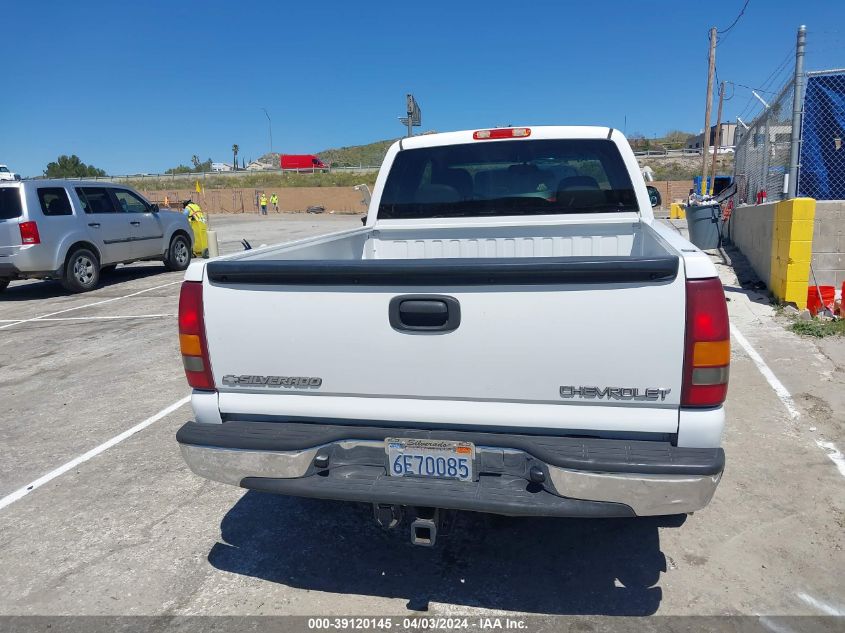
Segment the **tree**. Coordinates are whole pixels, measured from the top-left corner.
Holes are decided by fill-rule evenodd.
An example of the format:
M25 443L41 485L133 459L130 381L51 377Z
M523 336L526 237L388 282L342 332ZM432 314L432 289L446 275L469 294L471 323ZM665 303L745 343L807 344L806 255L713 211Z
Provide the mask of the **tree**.
M238 167L237 160L237 156L239 151L239 147L237 144L233 144L232 148L233 154L233 171L237 171Z
M665 134L664 141L665 145L669 148L683 148L689 138L696 135L690 132L685 132L681 130L671 130Z
M210 157L205 161L201 161L197 155L193 155L191 159L192 167L181 164L176 167L168 169L164 172L167 174L178 174L198 173L211 172L212 159Z
M56 161L49 163L43 173L47 178L89 177L106 176L106 172L91 165L87 165L81 161L79 157L75 155L60 155Z
M634 151L639 151L645 149L647 145L647 141L644 135L640 132L635 131L628 135L628 139L631 146Z

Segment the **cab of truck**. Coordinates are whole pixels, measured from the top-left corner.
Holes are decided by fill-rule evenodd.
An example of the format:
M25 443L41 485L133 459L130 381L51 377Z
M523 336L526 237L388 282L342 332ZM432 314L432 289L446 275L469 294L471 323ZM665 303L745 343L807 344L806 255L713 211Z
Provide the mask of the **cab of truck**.
M302 170L327 169L328 167L320 158L314 155L298 155L282 154L280 157L280 165L281 169Z
M8 166L4 164L0 164L0 180L9 180L13 181L16 180L21 180L21 176L9 170Z

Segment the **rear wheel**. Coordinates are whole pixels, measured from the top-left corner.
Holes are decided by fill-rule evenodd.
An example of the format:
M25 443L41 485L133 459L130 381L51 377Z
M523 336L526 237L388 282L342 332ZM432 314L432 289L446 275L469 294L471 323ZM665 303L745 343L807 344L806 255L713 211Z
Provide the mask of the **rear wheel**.
M62 287L71 292L83 292L92 290L98 286L100 271L99 262L95 254L87 248L77 248L68 257L62 282Z
M171 240L164 262L166 268L170 271L181 271L186 269L190 263L191 257L191 248L188 239L182 235L175 235Z
M7 279L0 278L0 292L4 291L8 286L11 280Z

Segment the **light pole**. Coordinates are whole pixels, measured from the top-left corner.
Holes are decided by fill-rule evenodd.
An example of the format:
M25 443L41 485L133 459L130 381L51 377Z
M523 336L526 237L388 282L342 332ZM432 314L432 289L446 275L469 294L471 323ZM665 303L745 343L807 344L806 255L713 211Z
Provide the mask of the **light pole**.
M270 116L266 109L267 108L261 108L265 114L267 118L268 122L269 133L270 143L270 152L272 155L273 151L272 127L272 124Z

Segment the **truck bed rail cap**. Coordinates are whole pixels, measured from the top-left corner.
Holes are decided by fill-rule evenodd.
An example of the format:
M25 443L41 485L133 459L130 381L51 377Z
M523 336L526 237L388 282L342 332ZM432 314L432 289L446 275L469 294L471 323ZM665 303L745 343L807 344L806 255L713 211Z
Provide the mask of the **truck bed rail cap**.
M205 264L209 281L222 284L337 285L400 285L405 286L450 285L524 285L662 282L674 280L679 270L679 258L675 256L658 257L567 257L545 258L492 258L488 259L452 258L421 260L335 260L215 261Z

